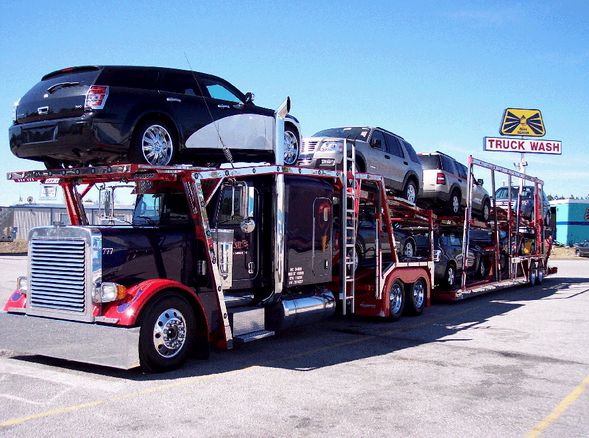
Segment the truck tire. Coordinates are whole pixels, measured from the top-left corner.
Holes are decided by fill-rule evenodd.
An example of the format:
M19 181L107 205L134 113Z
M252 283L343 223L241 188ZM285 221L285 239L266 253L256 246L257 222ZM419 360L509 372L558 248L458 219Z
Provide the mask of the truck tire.
M543 277L544 273L542 263L538 263L537 270L536 279L535 284L538 285L542 284L543 280Z
M194 348L196 341L196 322L193 310L189 303L179 294L172 292L166 294L149 305L141 321L139 348L140 365L145 372L159 372L172 370L182 365Z
M406 309L408 314L416 316L421 315L426 304L427 294L427 282L422 278L420 278L410 286L407 291L406 302L408 307Z
M391 288L389 292L389 308L390 306L389 314L390 320L394 321L398 320L401 316L403 312L405 304L405 291L404 284L401 280L397 279L392 282Z
M535 262L532 259L528 267L528 284L533 287L536 283L537 277L537 271Z

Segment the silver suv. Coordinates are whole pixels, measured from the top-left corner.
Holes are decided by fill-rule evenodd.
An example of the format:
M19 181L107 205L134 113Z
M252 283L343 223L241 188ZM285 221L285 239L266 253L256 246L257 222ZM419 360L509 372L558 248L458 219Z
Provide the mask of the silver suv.
M342 169L344 140L355 143L356 158L355 156L356 171L383 175L387 188L397 193L401 193L402 197L414 204L420 191L423 179L422 168L419 158L412 146L401 137L381 128L367 127L343 127L327 129L318 132L311 137L303 138L298 164L300 166L324 169Z
M423 188L417 204L427 207L434 205L441 206L446 214L457 215L466 205L467 198L468 168L451 157L440 152L418 154L423 167ZM473 175L473 210L480 218L486 222L490 220L490 198L488 192L483 187L483 180L476 180Z

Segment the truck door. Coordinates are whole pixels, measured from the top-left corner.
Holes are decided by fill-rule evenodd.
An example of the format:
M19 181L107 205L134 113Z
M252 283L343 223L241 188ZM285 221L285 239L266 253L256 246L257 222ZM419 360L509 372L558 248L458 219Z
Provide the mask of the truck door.
M259 228L254 221L254 216L257 209L257 189L246 185L231 185L222 188L213 226L219 229L232 230L234 239L233 244L232 279L232 289L252 288L251 282L257 277L259 270Z

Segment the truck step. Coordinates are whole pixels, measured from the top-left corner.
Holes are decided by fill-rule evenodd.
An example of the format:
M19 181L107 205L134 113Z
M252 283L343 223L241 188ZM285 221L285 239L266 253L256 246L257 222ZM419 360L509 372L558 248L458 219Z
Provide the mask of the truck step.
M273 336L276 335L274 331L265 330L255 331L257 332L245 333L234 337L234 343L241 344L254 341Z

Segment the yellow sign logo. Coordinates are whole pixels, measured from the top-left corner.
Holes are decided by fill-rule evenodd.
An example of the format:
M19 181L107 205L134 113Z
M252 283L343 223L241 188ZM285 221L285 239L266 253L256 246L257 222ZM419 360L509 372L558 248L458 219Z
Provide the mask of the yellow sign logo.
M528 109L513 109L509 108L505 110L502 125L500 131L501 135L522 136L533 136L540 137L545 135L545 130L540 110Z

